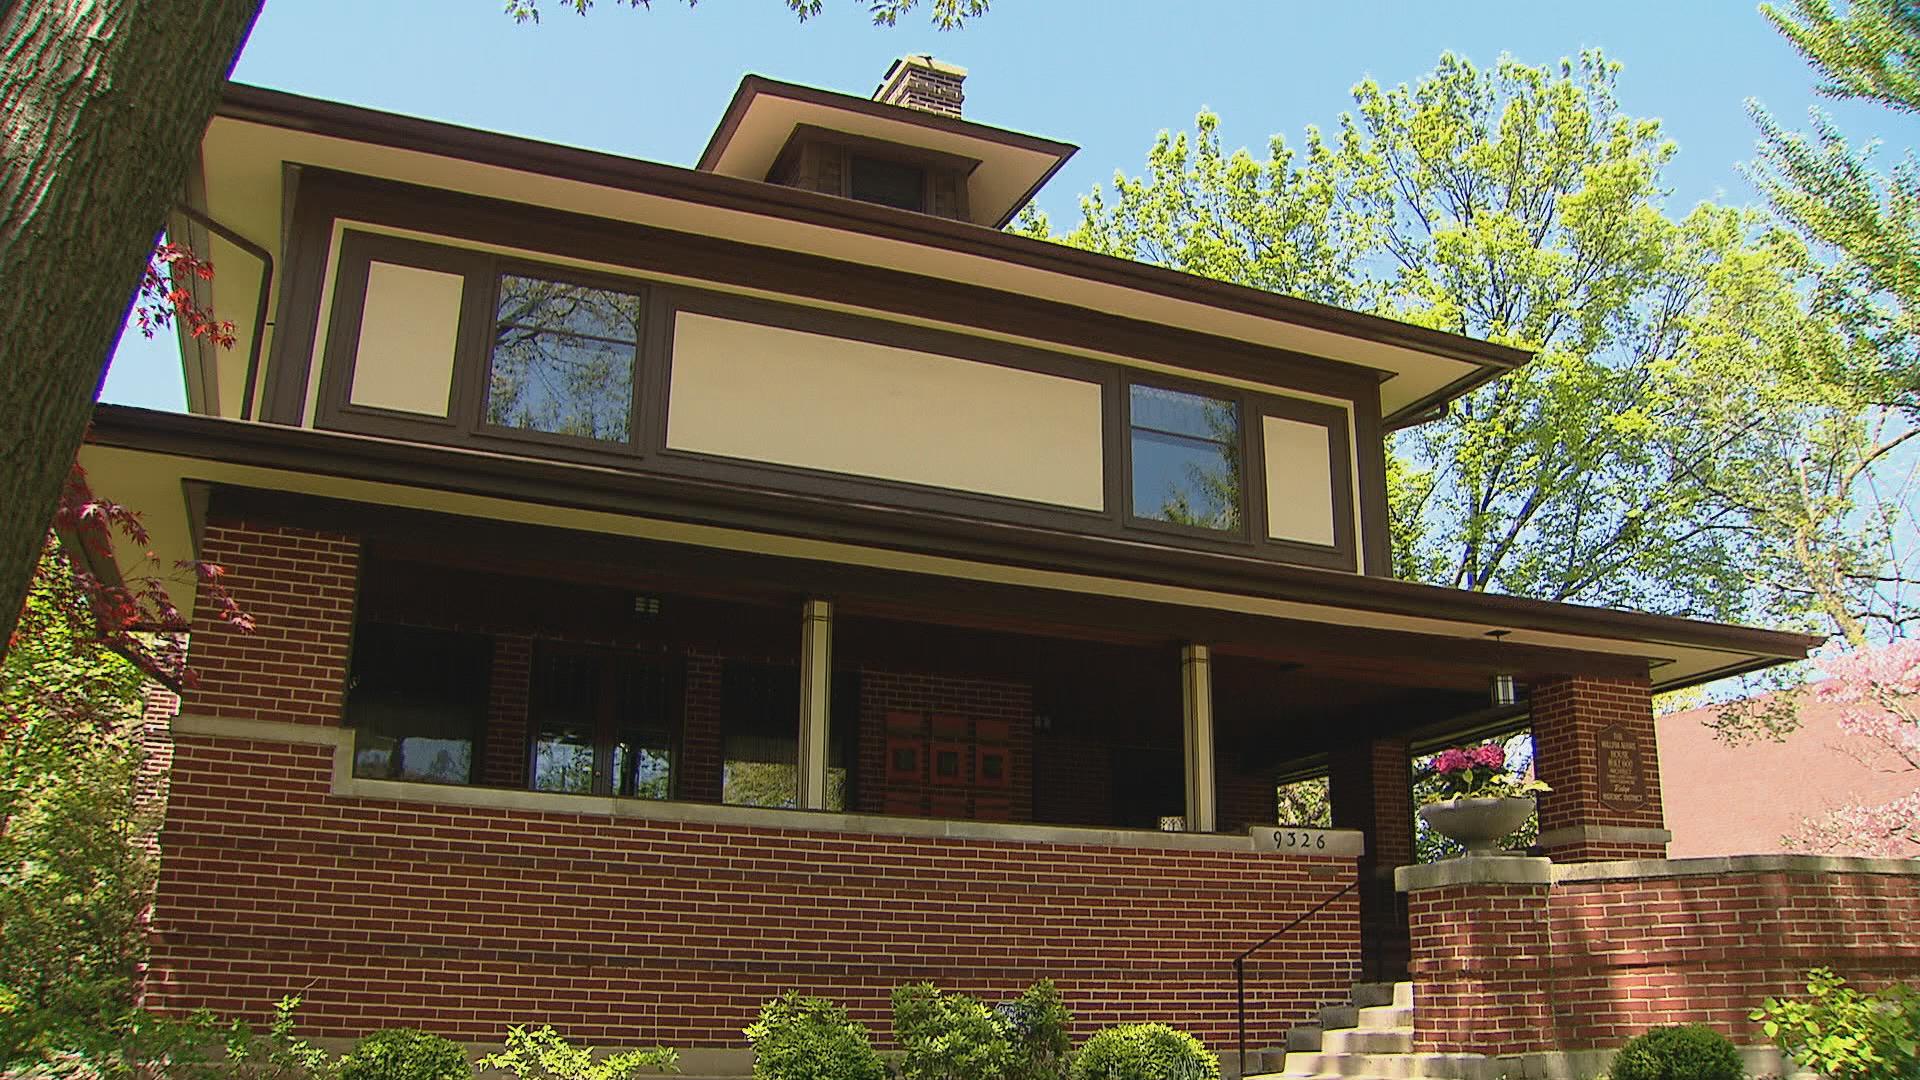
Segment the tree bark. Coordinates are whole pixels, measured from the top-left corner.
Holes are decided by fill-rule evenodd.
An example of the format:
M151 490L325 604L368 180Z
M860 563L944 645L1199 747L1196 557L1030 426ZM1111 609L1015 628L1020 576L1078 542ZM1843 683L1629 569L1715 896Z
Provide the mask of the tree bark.
M109 357L120 335L146 259L170 205L179 197L227 76L263 0L0 0L0 316L0 657L4 655L64 479L80 445Z

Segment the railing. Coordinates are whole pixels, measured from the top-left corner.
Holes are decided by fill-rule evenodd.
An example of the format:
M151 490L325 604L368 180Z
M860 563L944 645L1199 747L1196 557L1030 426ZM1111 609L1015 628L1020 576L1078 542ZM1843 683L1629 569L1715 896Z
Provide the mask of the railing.
M1253 954L1294 929L1358 887L1359 883L1357 879L1238 955L1233 961L1236 981L1238 1048L1238 1072L1241 1077L1247 1076L1246 996L1245 962Z

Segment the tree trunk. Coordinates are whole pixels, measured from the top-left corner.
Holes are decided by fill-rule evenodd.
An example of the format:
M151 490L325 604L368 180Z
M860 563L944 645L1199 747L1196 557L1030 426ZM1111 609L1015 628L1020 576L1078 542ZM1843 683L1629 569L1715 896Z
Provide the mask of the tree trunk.
M121 331L148 254L170 206L179 196L224 82L261 6L261 0L0 0L0 234L0 657L14 628L64 478L78 450L107 362Z

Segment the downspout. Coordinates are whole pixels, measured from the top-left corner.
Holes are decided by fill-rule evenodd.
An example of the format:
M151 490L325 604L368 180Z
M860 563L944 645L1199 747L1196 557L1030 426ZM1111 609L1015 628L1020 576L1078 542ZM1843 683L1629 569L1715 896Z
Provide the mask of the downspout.
M255 401L264 330L269 312L269 303L274 271L274 259L269 251L203 213L184 204L175 204L174 211L259 260L263 267L254 322L249 347L240 418L251 421Z

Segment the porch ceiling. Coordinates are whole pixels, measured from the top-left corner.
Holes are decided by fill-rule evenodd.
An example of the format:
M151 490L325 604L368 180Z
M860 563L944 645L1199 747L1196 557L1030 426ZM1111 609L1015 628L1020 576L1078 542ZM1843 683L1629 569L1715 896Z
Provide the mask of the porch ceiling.
M849 614L924 619L931 610L951 624L1131 644L1211 643L1217 654L1298 666L1358 684L1464 690L1503 670L1525 679L1572 673L1649 676L1657 689L1670 689L1803 657L1815 640L1802 635L1474 593L1128 542L1098 542L1044 530L688 481L660 480L607 470L331 433L101 406L82 458L98 491L144 511L162 560L191 556L195 524L185 485L195 481L225 489L220 496L307 518L318 528L349 528L387 543L508 560L531 570L542 563L645 568L656 586L703 579L761 595L830 596ZM1502 642L1486 638L1490 630L1512 631ZM544 560L528 552L563 552Z

